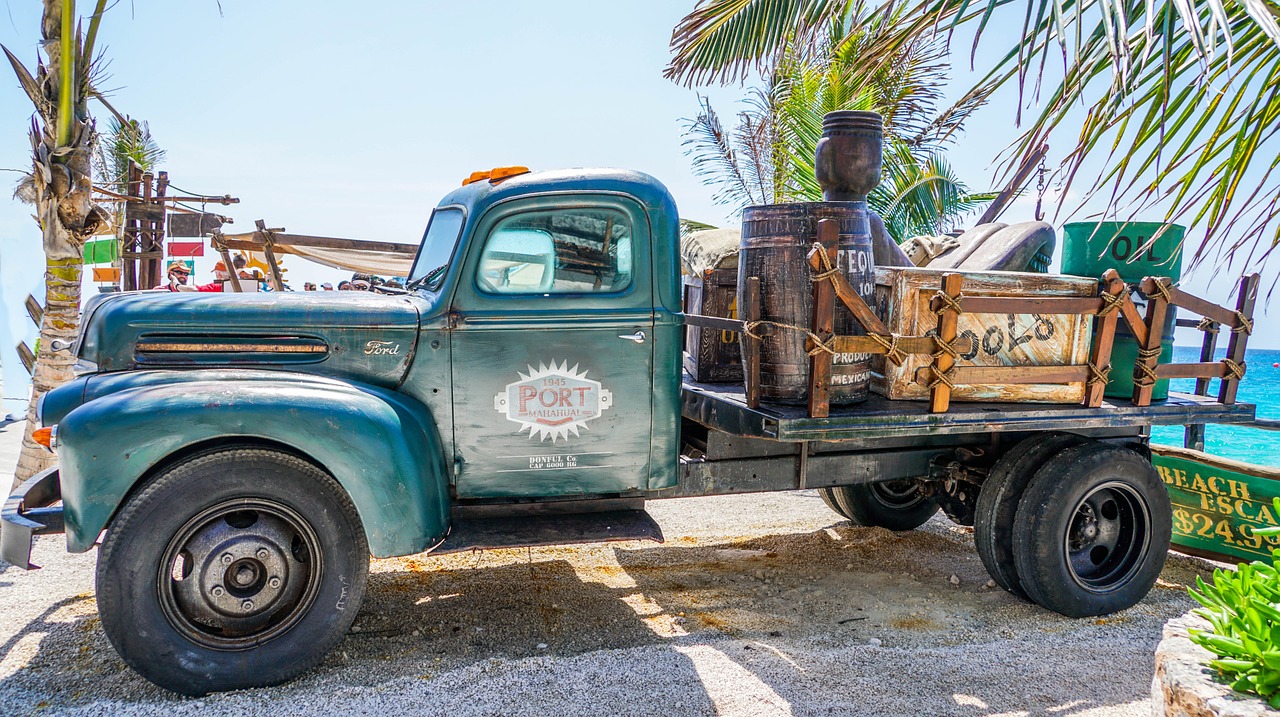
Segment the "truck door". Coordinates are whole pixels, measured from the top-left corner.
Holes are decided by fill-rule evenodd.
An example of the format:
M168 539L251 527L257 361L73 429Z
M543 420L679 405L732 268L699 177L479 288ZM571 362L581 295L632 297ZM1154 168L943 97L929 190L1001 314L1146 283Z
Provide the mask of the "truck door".
M468 259L453 302L457 320L451 342L457 464L456 489L459 497L533 497L616 493L648 487L652 414L653 306L649 228L643 208L627 199L610 195L530 197L496 206L483 217L469 242Z

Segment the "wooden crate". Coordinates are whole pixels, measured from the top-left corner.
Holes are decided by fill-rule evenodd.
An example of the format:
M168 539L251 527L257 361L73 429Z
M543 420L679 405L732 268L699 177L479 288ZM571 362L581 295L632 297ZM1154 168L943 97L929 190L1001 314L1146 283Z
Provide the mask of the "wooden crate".
M699 383L740 382L744 379L738 333L690 325L686 329L684 363L685 370ZM726 318L737 318L736 303L738 269L732 268L709 269L698 274L683 276L685 313Z
M959 316L957 330L958 366L1016 366L1081 365L1089 361L1093 316L1070 314L1021 315L964 313ZM889 267L877 269L875 311L894 334L910 336L937 335L937 317L928 305L939 289L945 270ZM1099 281L1090 278L1017 272L963 272L963 295L967 297L1097 297ZM1014 384L956 385L952 393L953 400L1011 402L1077 403L1084 399L1084 381L1066 384ZM882 354L872 356L872 391L891 399L929 400L929 355L913 353L900 365L888 364Z

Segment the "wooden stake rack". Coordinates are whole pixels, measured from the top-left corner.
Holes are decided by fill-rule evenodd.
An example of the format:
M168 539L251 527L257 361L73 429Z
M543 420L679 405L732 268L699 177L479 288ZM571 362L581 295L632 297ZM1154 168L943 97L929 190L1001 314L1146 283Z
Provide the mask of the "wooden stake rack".
M930 411L947 412L953 385L1085 383L1084 406L1101 407L1109 375L1117 322L1123 317L1140 345L1134 369L1133 405L1150 406L1155 380L1176 378L1221 379L1218 401L1226 405L1234 403L1238 385L1245 372L1244 355L1252 326L1259 274L1242 277L1235 310L1226 309L1175 288L1169 278L1146 277L1138 288L1149 300L1143 317L1132 300L1127 286L1114 269L1102 275L1097 297L965 297L962 273L945 273L929 307L938 315L937 335L905 336L892 334L840 272L834 271L839 231L834 220L821 220L817 240L808 255L813 281L813 320L807 332L806 348L810 357L808 414L815 418L828 417L832 358L837 353L881 354L898 365L910 354L928 354L932 360L915 379L930 388ZM956 366L957 319L964 312L983 314L1070 314L1094 316L1093 342L1088 363L1078 365L996 366ZM1159 363L1163 327L1170 306L1183 308L1205 317L1196 327L1216 334L1220 325L1232 331L1226 358L1212 362L1212 353L1191 364ZM755 328L765 325L794 330L761 319L760 278L747 277L739 309L741 320L685 314L685 322L703 327L742 332L747 406L757 408L760 400L760 340ZM867 332L861 336L835 336L833 329L837 300Z

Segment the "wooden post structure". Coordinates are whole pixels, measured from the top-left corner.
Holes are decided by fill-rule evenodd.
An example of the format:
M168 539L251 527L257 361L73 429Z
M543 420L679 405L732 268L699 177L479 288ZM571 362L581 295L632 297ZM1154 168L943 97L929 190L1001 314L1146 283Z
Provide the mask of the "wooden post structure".
M1127 291L1126 285L1114 269L1108 269L1104 274L1102 280L1102 295L1111 299L1104 299L1104 304L1095 321L1095 339L1090 361L1090 376L1086 383L1085 389L1084 406L1095 407L1100 406L1106 389L1111 363L1111 356L1116 328L1121 312L1120 308Z
M1228 368L1228 374L1221 379L1218 399L1221 404L1234 404L1239 381L1244 372L1247 341L1252 330L1253 314L1260 277L1258 273L1242 277L1239 286L1235 315L1236 319L1229 342L1224 362ZM1238 366L1239 370L1233 370Z
M948 411L951 391L951 371L955 364L955 351L952 345L956 338L959 314L959 303L962 294L963 276L957 273L947 273L942 276L941 290L931 302L931 307L938 316L937 337L938 349L933 355L930 407L931 412L939 413Z
M211 238L211 244L219 253L230 277L230 282L234 292L239 293L243 291L238 275L230 255L229 249L222 239L221 232L216 232Z
M141 191L140 184L142 179L140 170L136 163L130 162L129 167L126 193L128 197L125 206L121 253L120 251L122 269L121 286L125 292L139 289L138 263L139 243L139 222L129 210L132 203L138 200Z
M749 408L758 408L760 403L761 342L744 331L742 335L742 347L746 403ZM752 276L747 278L743 299L744 306L740 307L747 327L761 320L761 299L760 278ZM746 329L754 333L758 327Z
M255 220L256 229L263 246L263 251L268 263L275 291L284 291L284 287L282 277L273 249L272 230L266 228L263 220Z
M1169 306L1171 281L1164 277L1146 277L1141 284L1141 290L1149 299L1144 323L1147 329L1146 341L1139 341L1138 357L1135 363L1133 380L1134 388L1132 403L1137 406L1149 406L1157 378L1155 369L1159 362L1164 323Z
M820 344L810 349L810 373L808 407L810 417L820 418L829 416L829 400L832 370L832 354L828 348L828 343L834 335L835 292L832 282L825 279L813 282L813 309L811 330ZM832 219L822 219L817 224L817 241L832 265L836 263L839 232L838 222Z

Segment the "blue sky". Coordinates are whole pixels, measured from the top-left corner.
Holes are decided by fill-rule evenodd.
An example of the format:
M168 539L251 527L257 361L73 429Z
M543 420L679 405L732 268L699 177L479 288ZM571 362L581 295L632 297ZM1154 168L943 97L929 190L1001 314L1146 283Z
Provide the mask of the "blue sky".
M695 0L650 0L644 3L495 0L481 3L393 2L251 2L211 0L185 1L133 0L115 5L104 19L100 43L107 51L113 105L146 122L168 155L165 165L174 185L184 190L241 197L242 204L218 211L236 218L229 231L250 231L256 218L294 232L404 242L418 241L431 207L473 170L517 163L532 167L617 166L646 171L668 184L684 216L718 224L732 221L727 208L715 205L683 154L680 119L697 114L696 94L661 78L672 28ZM12 347L19 340L33 341L36 332L21 309L22 296L40 293L40 238L28 208L8 199L13 173L0 171L0 354L7 397L25 394L25 378ZM976 189L992 185L991 160L1015 134L1010 93L976 117L949 155L963 179ZM0 67L0 169L29 168L27 132L32 109L5 67ZM5 0L0 17L0 41L31 65L36 57L39 3ZM294 259L287 262L290 282L336 280L341 274ZM723 118L731 117L740 87L709 91ZM1191 289L1225 301L1227 281L1208 286L1208 274L1189 283ZM1006 214L1005 221L1029 219L1033 200L1025 198ZM1266 326L1255 339L1257 346L1280 346L1280 333ZM206 280L211 258L197 265L197 279ZM954 94L966 89L966 72L958 71ZM80 13L91 11L91 2L80 0Z

